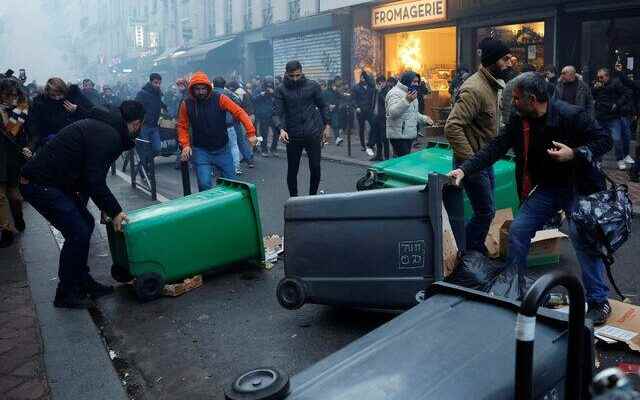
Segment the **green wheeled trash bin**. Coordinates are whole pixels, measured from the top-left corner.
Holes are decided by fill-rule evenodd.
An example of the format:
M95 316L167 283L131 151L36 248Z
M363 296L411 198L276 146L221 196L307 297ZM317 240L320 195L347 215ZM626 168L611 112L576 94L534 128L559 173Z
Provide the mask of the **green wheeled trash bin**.
M107 228L110 251L113 260L112 277L118 282L128 282L135 279L134 286L139 300L148 301L159 297L165 284L177 282L200 273L234 263L265 260L260 216L255 185L219 178L217 186L209 190L131 212L123 232L117 234L110 223Z

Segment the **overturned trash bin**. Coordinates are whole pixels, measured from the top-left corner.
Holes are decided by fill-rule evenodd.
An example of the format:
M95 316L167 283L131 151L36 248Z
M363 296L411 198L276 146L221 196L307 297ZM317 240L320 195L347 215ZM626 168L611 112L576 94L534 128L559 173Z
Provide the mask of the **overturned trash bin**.
M242 261L264 261L264 250L257 197L254 185L236 181L218 179L218 185L210 190L131 212L123 233L116 233L110 223L107 227L110 251L113 260L112 277L118 282L128 282L135 278L134 286L140 300L147 301L160 296L165 283L173 283L206 271Z
M405 188L293 198L285 204L285 278L278 284L277 297L282 307L296 309L307 303L390 309L405 309L414 306L424 294L424 281L433 282L443 280L443 205L446 210L457 242L463 243L464 221L461 189L448 185L448 179L445 175L431 174L427 186L414 186Z
M272 368L262 368L242 374L224 391L227 400L340 400L344 399L391 400L449 400L472 399L509 400L549 399L586 400L594 363L593 330L589 321L584 318L584 296L580 282L575 276L557 272L542 277L529 290L521 306L515 302L490 296L483 293L444 283L433 283L424 302L286 381L286 376L272 372L271 379L265 379L265 371L278 371ZM571 303L569 316L556 311L538 308L549 291L558 284L568 288ZM253 382L250 387L242 382Z

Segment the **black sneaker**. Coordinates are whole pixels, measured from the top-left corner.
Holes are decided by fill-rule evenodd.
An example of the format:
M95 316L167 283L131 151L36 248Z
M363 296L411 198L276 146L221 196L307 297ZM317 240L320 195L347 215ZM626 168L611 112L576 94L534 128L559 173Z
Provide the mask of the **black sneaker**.
M78 289L72 289L64 290L58 287L56 293L54 301L54 306L58 308L83 309L87 309L93 307L93 303L87 296L84 292Z
M15 225L16 229L20 232L24 232L26 228L26 225L24 219L21 217L16 217L14 218L15 222Z
M82 289L90 298L94 300L107 295L114 293L114 287L109 285L104 285L96 281L90 276L89 280L82 284Z
M585 318L591 319L594 325L602 325L606 323L612 311L611 307L608 301L600 303L588 303L588 311Z

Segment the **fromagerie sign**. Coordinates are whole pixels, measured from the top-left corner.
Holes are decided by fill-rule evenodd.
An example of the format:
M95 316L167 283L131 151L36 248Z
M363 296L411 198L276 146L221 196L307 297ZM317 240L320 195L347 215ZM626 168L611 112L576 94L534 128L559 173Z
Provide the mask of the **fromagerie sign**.
M372 9L372 28L386 28L427 23L446 19L446 0L409 0L384 4Z

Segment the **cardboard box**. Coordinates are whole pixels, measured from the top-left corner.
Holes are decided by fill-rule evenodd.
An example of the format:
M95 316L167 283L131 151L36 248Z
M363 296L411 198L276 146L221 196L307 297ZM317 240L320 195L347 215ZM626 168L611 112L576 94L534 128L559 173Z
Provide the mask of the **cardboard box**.
M198 275L194 277L185 279L182 283L170 284L166 285L163 289L163 295L172 297L176 297L181 295L189 291L202 286L203 282L202 275Z
M513 220L513 212L511 208L505 209L497 210L491 225L485 241L485 245L488 251L488 256L491 258L496 258L500 257L501 243L501 229L505 222Z
M443 241L444 242L443 255L443 260L444 276L446 277L451 274L457 265L458 251L457 243L454 235L452 229L448 215L443 205L442 210Z
M532 240L529 253L529 257L543 256L547 257L560 256L560 244L561 240L567 238L568 236L557 229L550 229L538 231ZM512 221L505 221L500 230L500 255L505 258L507 254L509 229Z
M640 307L635 305L613 300L609 300L612 309L612 313L604 326L597 328L595 332L597 336L602 336L617 341L626 343L632 351L640 351Z

